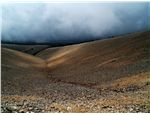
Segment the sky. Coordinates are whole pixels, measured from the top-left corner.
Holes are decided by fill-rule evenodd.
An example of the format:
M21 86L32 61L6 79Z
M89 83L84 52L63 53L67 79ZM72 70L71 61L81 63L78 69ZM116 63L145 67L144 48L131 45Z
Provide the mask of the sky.
M2 21L1 40L6 42L21 43L27 43L31 42L36 43L59 43L63 42L65 43L98 39L100 39L112 36L140 31L147 30L150 28L150 3L146 2L129 2L131 3L124 2L102 3L97 3L11 3L2 5Z

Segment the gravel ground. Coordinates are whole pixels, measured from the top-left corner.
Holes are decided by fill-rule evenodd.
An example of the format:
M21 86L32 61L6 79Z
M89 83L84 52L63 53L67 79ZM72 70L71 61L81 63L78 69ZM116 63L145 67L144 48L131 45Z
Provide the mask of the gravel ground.
M41 93L38 95L2 95L1 110L1 112L22 112L20 113L29 112L33 112L37 113L42 112L150 112L149 95L148 89L150 88L149 84L147 84L140 89L140 88L130 86L123 91L121 90L101 90L70 84L58 82L59 83L51 83L44 89L37 88L37 93Z

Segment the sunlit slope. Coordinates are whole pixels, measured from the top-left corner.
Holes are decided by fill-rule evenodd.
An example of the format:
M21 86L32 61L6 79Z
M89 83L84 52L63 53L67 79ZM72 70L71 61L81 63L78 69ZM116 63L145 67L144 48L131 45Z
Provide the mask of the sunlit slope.
M101 40L93 42L89 42L81 44L62 47L52 48L47 49L37 54L37 56L46 59L48 76L49 78L60 81L78 84L89 85L95 85L108 82L108 83L116 79L123 78L121 77L126 77L148 71L150 70L150 31L145 31L147 32L136 33L124 36L106 40Z
M28 89L28 91L33 91L36 86L40 85L41 82L46 82L45 76L46 78L45 69L45 62L41 59L28 54L27 54L17 51L5 48L1 48L1 70L1 82L2 94L6 95L11 93L16 95L22 93L26 90Z
M35 57L31 55L27 54L17 51L5 48L2 47L1 51L2 55L1 54L2 58L2 66L9 66L9 65L11 66L22 67L26 68L31 67L41 67L45 66L44 60L41 59L37 57Z

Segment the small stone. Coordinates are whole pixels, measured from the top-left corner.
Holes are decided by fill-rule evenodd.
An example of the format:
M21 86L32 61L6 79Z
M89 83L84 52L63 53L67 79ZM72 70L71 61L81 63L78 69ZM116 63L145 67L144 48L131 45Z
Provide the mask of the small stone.
M71 109L71 107L67 107L67 111L70 111Z
M11 105L13 106L8 106L5 108L11 112L15 111L19 109L17 106L15 106Z
M45 112L45 110L42 110L42 112Z
M33 107L29 107L28 109L29 111L33 110Z
M1 113L6 113L7 112L6 108L2 107L1 109Z
M39 110L39 108L35 108L35 110Z
M18 113L24 113L26 112L22 109L18 111L20 112Z
M133 108L130 108L130 112L133 111Z

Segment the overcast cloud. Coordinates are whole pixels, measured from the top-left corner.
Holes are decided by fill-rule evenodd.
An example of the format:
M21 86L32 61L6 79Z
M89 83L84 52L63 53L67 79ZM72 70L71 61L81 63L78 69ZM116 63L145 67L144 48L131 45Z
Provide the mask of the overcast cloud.
M59 41L70 41L83 40L107 37L111 35L116 35L139 31L144 30L149 28L150 9L149 8L150 4L146 2L141 2L139 3L82 3L77 3L73 4L69 3L52 3L48 4L40 3L26 3L22 4L16 3L10 4L6 4L2 6L2 40L12 42L34 42L39 43Z

